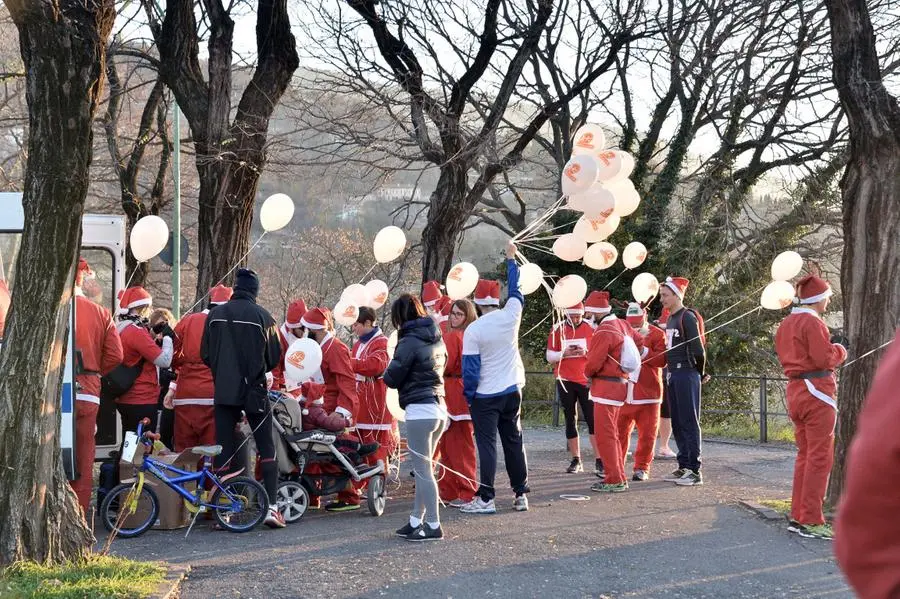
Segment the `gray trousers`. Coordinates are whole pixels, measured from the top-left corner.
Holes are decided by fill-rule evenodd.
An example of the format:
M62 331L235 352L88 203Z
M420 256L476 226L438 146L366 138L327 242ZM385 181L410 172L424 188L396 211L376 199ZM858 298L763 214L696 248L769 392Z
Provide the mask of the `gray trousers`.
M411 453L416 480L415 485L415 497L411 516L433 524L439 522L439 514L438 507L439 499L437 482L434 476L432 463L429 461L433 456L440 436L444 427L444 421L437 419L428 419L424 420L406 420L406 427L408 446L415 453Z

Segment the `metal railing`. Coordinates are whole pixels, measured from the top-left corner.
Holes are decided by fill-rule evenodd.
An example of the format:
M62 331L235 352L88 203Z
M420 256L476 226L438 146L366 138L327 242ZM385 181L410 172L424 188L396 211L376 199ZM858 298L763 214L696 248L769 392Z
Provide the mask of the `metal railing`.
M778 418L787 421L788 417L784 395L784 387L788 380L783 377L768 375L711 375L712 381L757 381L757 387L756 396L758 401L756 410L749 407L740 409L717 407L702 407L702 414L738 415L747 416L755 420L758 425L759 433L758 438L761 443L769 443L769 418ZM552 421L553 426L560 426L560 405L554 389L547 398L538 399L530 398L526 384L526 391L523 403L527 405L545 405L551 409ZM781 410L775 409L770 404L773 398L769 388L776 384L780 389L780 398ZM526 377L531 380L535 377L546 378L553 378L553 373L545 371L526 371ZM711 398L703 400L705 404L713 403L715 405L722 402L710 402Z

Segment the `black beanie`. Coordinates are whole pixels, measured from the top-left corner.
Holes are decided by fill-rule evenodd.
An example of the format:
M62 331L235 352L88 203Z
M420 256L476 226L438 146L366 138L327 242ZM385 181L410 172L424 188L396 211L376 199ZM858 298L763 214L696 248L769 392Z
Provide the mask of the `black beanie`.
M234 291L244 291L256 297L259 290L259 280L257 275L253 270L242 268L236 272Z

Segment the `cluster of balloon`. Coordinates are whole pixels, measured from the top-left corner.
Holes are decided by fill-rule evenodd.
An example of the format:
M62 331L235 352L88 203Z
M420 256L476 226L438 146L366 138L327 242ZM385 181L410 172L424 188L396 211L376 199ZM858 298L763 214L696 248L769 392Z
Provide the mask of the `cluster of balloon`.
M387 388L386 399L386 406L393 417L399 421L405 421L405 410L400 407L398 391L395 389ZM398 341L398 335L396 330L391 333L388 339L387 348L387 352L390 360L392 360Z
M130 235L130 247L133 255L138 262L145 262L156 256L166 247L169 237L169 228L163 219L155 215L149 215L139 219L132 228Z
M778 255L773 261L771 268L772 281L764 289L760 298L760 303L763 308L771 310L781 310L793 304L795 293L794 287L789 281L798 275L803 267L803 258L795 251L785 251Z
M339 300L335 306L333 312L336 323L345 326L349 326L356 322L359 315L359 307L370 307L376 310L381 308L386 302L389 294L389 289L386 283L378 279L372 279L364 285L357 283L352 284L345 288Z
M585 297L588 289L586 281L580 275L566 275L559 280L553 289L552 296L552 303L556 308L565 309L575 305L582 301Z
M322 358L321 348L317 342L310 338L302 338L293 342L285 354L285 366L286 376L292 381L298 384L306 382L320 369Z
M448 297L452 300L456 300L464 298L471 294L474 290L477 284L479 277L479 273L477 269L473 264L466 262L460 262L452 267L448 273L445 282L445 286Z

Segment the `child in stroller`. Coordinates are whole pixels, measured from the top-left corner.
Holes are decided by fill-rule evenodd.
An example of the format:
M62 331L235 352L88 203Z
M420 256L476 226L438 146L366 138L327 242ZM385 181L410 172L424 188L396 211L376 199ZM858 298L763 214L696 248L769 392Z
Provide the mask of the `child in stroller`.
M359 482L366 481L367 491L367 506L371 515L380 516L383 512L385 504L384 481L385 465L380 459L374 467L360 462L361 458L378 450L378 443L362 444L356 437L343 433L343 425L326 413L319 402L301 395L299 399L288 393L270 392L269 397L272 407L277 460L281 479L277 493L276 504L287 522L297 522L310 507L310 497L316 498L336 493L345 487L349 481Z

